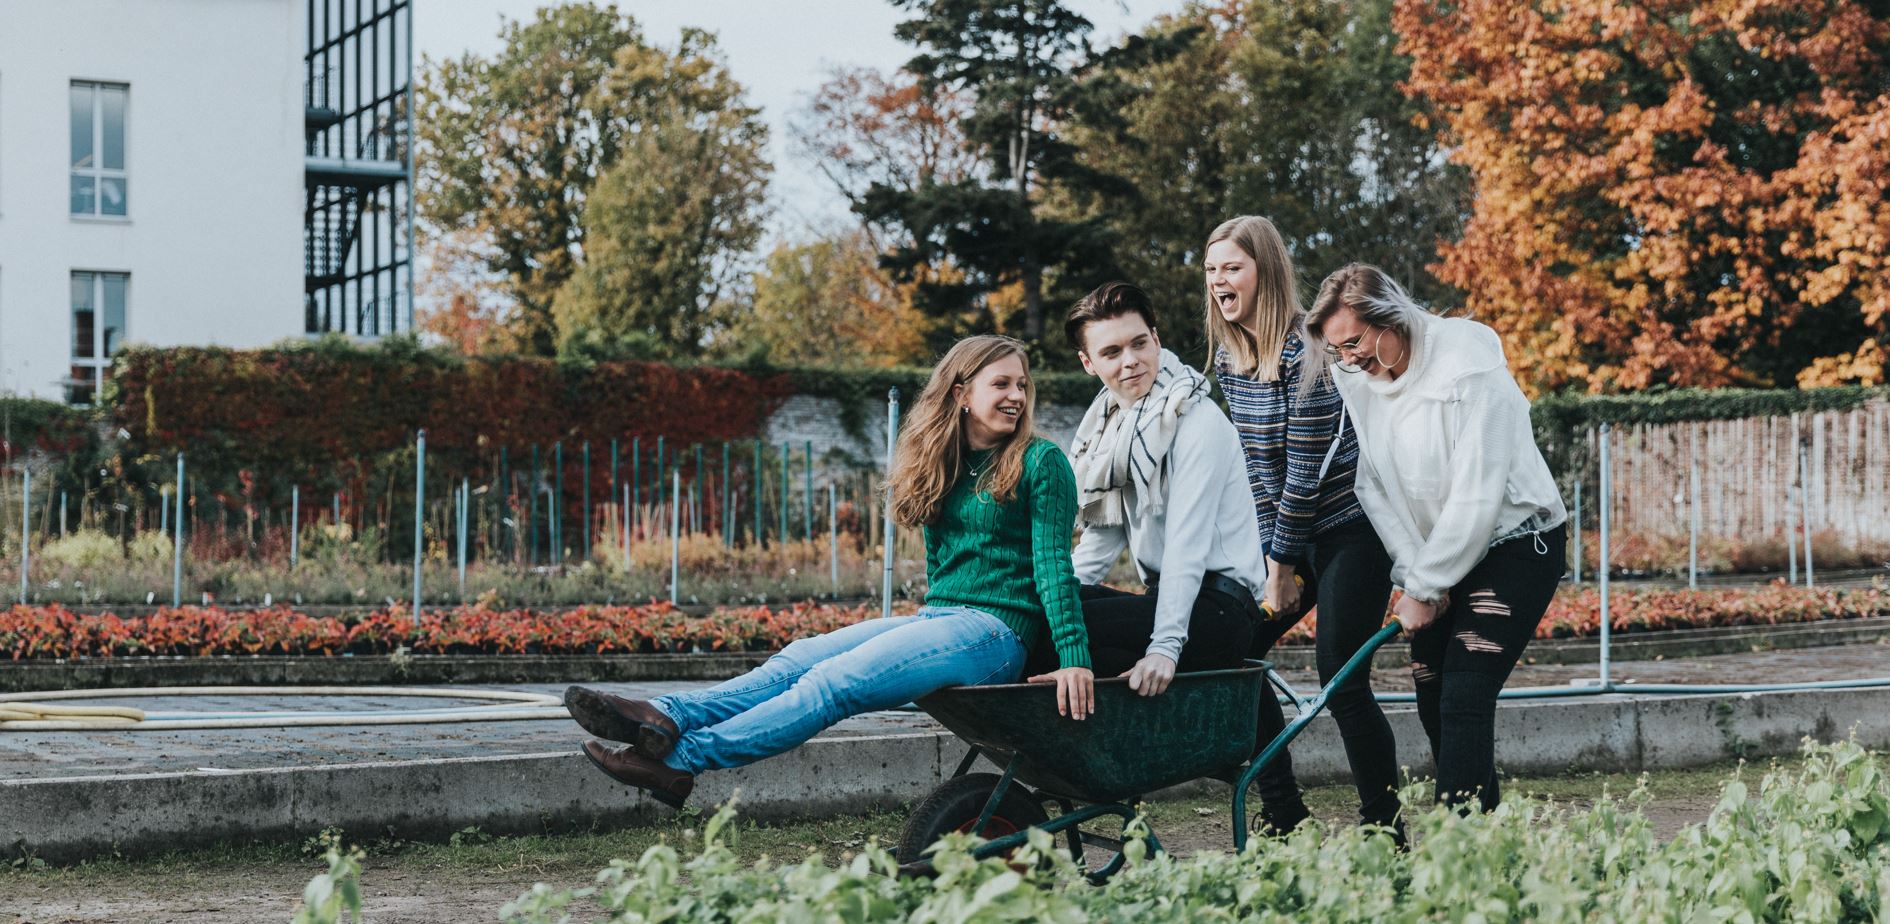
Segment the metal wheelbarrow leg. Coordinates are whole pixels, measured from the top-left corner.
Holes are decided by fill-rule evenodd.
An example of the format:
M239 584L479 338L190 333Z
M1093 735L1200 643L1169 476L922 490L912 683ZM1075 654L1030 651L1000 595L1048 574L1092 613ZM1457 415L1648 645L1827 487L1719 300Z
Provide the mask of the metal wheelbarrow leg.
M1234 846L1237 851L1245 849L1248 836L1246 821L1246 793L1257 775L1282 753L1296 736L1322 711L1332 690L1347 682L1360 670L1366 669L1379 647L1402 632L1402 625L1394 617L1357 651L1334 675L1331 681L1313 698L1302 705L1296 718L1252 760L1236 782L1233 796Z

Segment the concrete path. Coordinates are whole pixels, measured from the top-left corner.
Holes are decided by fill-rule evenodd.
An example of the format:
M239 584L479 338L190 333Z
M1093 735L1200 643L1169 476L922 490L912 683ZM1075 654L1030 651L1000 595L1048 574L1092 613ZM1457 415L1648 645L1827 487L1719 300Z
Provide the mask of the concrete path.
M491 833L567 830L634 822L660 807L597 772L576 750L585 735L573 722L563 719L465 724L156 732L0 732L0 847L64 860L116 850L137 853L231 839L303 837L330 825L417 838L442 837L474 824ZM1788 752L1806 735L1828 740L1855 732L1868 747L1890 747L1890 687L1859 690L1669 697L1619 695L1507 701L1498 718L1499 764L1516 773L1587 769L1628 772ZM916 799L952 772L965 747L920 713L890 711L849 719L798 750L739 770L704 775L692 803L709 807L741 789L745 813L759 817L800 816L894 806ZM1890 645L1867 645L1634 664L1615 678L1668 682L1768 682L1890 675ZM166 711L262 711L413 710L452 703L399 697L168 697L140 702L113 697L93 700ZM1338 779L1346 773L1336 727L1322 715L1292 747L1296 768L1308 782ZM1422 775L1429 766L1428 748L1410 707L1389 707L1403 762ZM1593 666L1522 667L1511 685L1560 684L1593 673ZM646 696L703 682L611 685L627 695ZM1404 672L1378 671L1380 689L1400 689ZM535 684L504 688L558 694L564 686ZM1309 693L1316 678L1298 671L1288 679Z

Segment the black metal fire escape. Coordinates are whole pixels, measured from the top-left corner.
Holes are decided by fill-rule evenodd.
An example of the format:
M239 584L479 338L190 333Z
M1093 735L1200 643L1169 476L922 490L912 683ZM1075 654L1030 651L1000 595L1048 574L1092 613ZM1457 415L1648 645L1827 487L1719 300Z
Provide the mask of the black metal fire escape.
M410 109L412 87L411 0L307 0L309 48L306 59L305 280L305 330L311 334L334 332L371 338L412 328L412 178Z

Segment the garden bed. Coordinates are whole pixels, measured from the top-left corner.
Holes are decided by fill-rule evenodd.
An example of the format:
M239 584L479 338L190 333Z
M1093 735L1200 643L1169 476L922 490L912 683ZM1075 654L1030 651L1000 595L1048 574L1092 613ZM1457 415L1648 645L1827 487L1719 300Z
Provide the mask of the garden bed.
M417 623L405 609L383 609L364 614L314 615L285 607L246 611L184 605L137 616L75 612L61 606L16 606L0 612L0 657L21 661L142 657L495 655L502 656L697 654L774 651L794 640L879 615L878 606L802 603L782 608L760 606L717 609L698 616L661 602L639 606L581 606L557 611L466 606L426 610ZM1739 626L1787 625L1890 616L1890 591L1877 587L1857 589L1808 589L1777 584L1749 589L1615 591L1609 617L1615 632L1630 633ZM1540 639L1590 638L1599 632L1601 594L1592 588L1566 588L1555 598L1538 631ZM1314 620L1304 619L1286 637L1288 645L1310 641Z

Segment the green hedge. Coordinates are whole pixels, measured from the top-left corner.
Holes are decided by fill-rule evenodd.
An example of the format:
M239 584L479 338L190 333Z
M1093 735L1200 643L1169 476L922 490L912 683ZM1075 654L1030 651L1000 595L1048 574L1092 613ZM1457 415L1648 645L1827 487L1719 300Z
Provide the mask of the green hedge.
M1877 399L1890 398L1890 387L1848 386L1799 390L1721 389L1663 389L1632 395L1560 395L1541 398L1533 402L1532 413L1537 427L1576 431L1603 423L1637 423L1654 424L1789 415L1795 413L1847 410Z
M752 370L775 372L786 376L794 393L835 400L841 405L842 425L850 434L861 435L869 421L882 422L888 389L898 388L902 410L909 408L922 391L930 375L929 369L911 367L845 370L818 368L788 368L770 369L763 367ZM1039 402L1080 407L1087 407L1100 386L1098 379L1083 373L1050 372L1034 374Z
M94 442L97 437L91 423L99 414L90 408L72 407L59 402L13 396L0 395L0 452L0 458L13 458L35 450L66 456Z

